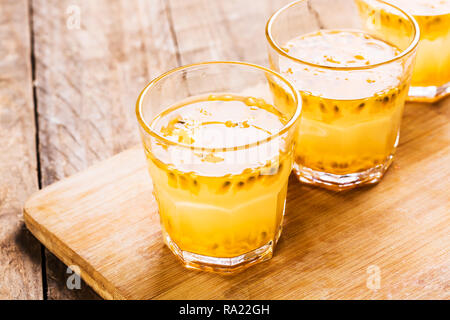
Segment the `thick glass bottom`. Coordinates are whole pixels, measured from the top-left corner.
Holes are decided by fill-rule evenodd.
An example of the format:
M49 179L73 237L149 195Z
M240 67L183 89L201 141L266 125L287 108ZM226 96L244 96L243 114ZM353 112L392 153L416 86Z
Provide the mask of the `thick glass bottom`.
M336 191L342 191L351 189L356 187L378 183L386 172L393 160L393 155L390 155L383 164L378 165L365 171L354 173L341 175L328 173L314 170L306 167L303 167L295 163L293 170L299 180L303 183L321 187Z
M270 241L266 244L254 250L238 256L225 258L205 256L181 250L164 229L162 231L164 241L169 248L181 261L186 268L222 274L230 274L239 272L255 264L271 259L273 254L274 248L281 233L281 226L277 234L276 239Z
M449 95L450 95L450 82L440 87L433 86L425 87L410 87L408 96L407 100L417 102L425 102L432 103L437 101Z

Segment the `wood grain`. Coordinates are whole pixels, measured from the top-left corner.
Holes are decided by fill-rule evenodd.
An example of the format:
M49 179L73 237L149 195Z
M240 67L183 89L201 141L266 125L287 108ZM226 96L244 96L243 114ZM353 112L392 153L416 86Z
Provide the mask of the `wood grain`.
M175 46L171 34L164 0L79 1L69 0L32 0L35 44L39 133L39 145L42 174L42 182L44 186L83 169L95 162L113 155L138 141L137 127L133 108L139 92L151 78L177 65ZM89 290L67 290L66 285L66 267L51 255L47 255L48 299L96 298ZM74 21L79 16L80 28L74 28Z
M27 197L38 189L34 121L30 43L30 35L28 25L28 11L27 0L2 0L0 11L0 127L0 175L1 179L0 190L0 299L42 299L41 253L41 247L38 241L25 229L22 214L22 206Z
M292 178L289 185L287 209L284 230L273 259L233 276L223 276L186 270L162 243L156 204L154 200L142 150L134 149L124 152L73 177L57 183L35 194L28 202L25 209L25 219L28 227L47 247L66 263L81 265L83 278L104 298L135 299L450 299L450 201L448 192L450 172L450 98L436 105L408 104L405 113L400 144L395 162L380 184L343 193L335 193L302 185ZM380 289L374 290L368 288L369 268L379 268L381 275Z
M216 1L202 0L193 0L189 1L179 0L169 0L172 23L182 64L187 64L213 60L231 60L244 61L267 65L267 52L265 36L265 25L269 17L278 9L291 1L287 0L267 0L255 2L239 0Z

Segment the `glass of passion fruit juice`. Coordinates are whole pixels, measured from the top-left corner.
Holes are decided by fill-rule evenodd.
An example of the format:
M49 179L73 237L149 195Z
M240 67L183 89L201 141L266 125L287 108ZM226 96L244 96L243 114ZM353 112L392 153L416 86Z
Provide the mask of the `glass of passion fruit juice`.
M152 81L142 92L137 103L137 116L158 206L164 240L173 253L178 256L186 267L221 273L233 272L270 258L280 234L284 215L288 178L292 168L294 155L294 138L301 108L298 94L293 85L278 74L268 69L250 64L234 62L209 62L182 67L169 72Z
M378 5L386 7L394 14L404 19L409 28L407 33L384 39L374 23L369 29L365 20L360 18L355 0L300 0L283 7L269 19L266 29L266 34L269 44L269 58L271 67L291 80L300 92L303 101L301 119L296 141L294 172L302 182L340 191L362 185L378 182L391 164L398 141L403 108L408 93L419 34L416 22L408 14L381 1Z
M412 14L420 26L421 36L417 52L417 56L412 78L411 87L409 91L409 100L428 102L434 102L450 94L450 0L388 0L386 1ZM387 39L393 35L398 37L409 32L409 27L407 21L402 17L397 16L387 7L380 6L377 1L371 0L356 0L360 13L368 24L377 24L377 27Z

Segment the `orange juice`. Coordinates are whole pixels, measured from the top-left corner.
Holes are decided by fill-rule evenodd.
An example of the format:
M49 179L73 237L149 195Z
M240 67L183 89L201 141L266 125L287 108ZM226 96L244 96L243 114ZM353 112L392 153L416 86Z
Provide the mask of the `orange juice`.
M450 84L450 0L388 0L388 2L399 7L413 15L420 27L421 36L418 48L415 66L411 85L414 87L428 87L432 86L439 87ZM374 2L370 0L356 0L361 14L379 24L380 29L384 32L386 36L395 36L398 34L407 32L405 20L396 16L388 10L378 8Z
M292 80L302 95L303 103L301 122L299 127L295 152L295 170L300 179L310 183L309 173L315 172L338 176L357 174L371 170L384 172L390 164L397 145L402 112L408 89L407 79L402 79L403 69L401 62L385 64L379 67L348 71L341 71L346 67L364 67L392 59L401 52L398 48L365 33L348 30L324 30L300 36L285 43L283 49L290 55L307 62L326 67L321 69L305 64L300 64L290 60L280 60L279 65L280 72ZM331 188L344 189L346 185L330 186ZM382 175L375 175L370 178L379 179Z
M155 195L159 206L162 228L168 245L182 251L210 257L231 258L262 248L273 245L273 239L278 239L284 212L288 177L291 170L293 158L292 150L280 150L279 138L257 148L249 154L248 150L236 148L236 150L224 152L224 148L249 144L269 137L280 130L288 121L272 106L259 99L229 95L211 95L197 97L170 107L157 116L151 124L151 128L169 140L189 146L206 148L210 151L178 154L169 159L164 155L171 146L161 145L156 142L146 149L149 168L154 183ZM251 162L247 157L255 157Z

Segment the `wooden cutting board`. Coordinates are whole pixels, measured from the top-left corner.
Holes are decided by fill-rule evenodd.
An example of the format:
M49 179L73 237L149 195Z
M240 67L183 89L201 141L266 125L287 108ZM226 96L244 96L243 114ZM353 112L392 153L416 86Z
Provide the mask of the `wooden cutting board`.
M106 299L369 299L450 298L450 208L449 204L450 176L450 99L435 105L407 104L403 122L401 143L394 163L380 184L342 193L336 193L301 185L291 176L284 229L273 259L231 276L223 276L184 269L162 242L156 206L142 148L134 148L119 154L83 172L54 184L34 194L25 205L24 216L27 227L45 246L66 264L78 266L84 280Z

